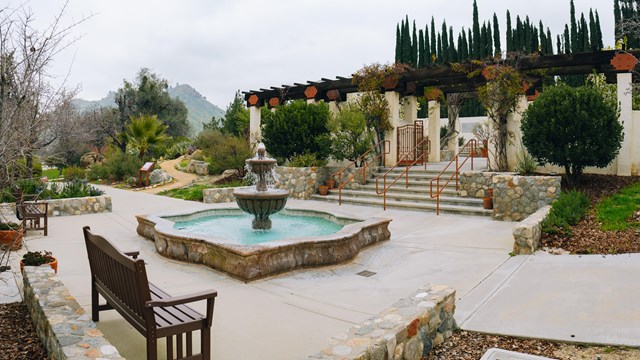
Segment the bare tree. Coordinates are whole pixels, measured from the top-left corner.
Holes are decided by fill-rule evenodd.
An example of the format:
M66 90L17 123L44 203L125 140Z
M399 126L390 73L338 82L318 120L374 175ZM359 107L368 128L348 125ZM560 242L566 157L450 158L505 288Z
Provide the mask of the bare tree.
M73 97L74 92L52 84L53 77L48 71L54 57L77 39L70 39L72 29L85 19L64 26L62 21L67 5L65 4L49 25L42 29L36 27L34 15L30 8L21 5L14 9L7 6L0 10L0 186L8 186L18 175L18 159L25 159L26 175L31 174L31 165L34 152L54 142L58 133L51 128L57 108Z

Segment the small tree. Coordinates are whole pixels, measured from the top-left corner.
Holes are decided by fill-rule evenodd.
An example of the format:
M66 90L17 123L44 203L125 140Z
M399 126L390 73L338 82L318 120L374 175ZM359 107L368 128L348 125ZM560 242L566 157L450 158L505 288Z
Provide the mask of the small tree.
M222 125L221 131L225 133L248 138L249 118L249 111L245 106L245 102L241 93L237 91L233 100L227 108L224 116L221 121Z
M619 112L616 102L606 98L596 87L588 86L573 88L565 84L547 88L534 103L530 105L524 114L522 121L523 144L539 164L548 163L564 167L569 184L577 182L585 167L589 166L606 167L617 156L623 137L623 128L618 120Z
M328 126L329 112L328 105L323 103L315 104L308 104L304 101L298 100L278 107L275 112L266 111L262 112L263 120L262 136L268 152L272 155L281 159L290 159L294 156L306 153L314 153L320 159L326 159L329 154L328 149L324 147L323 139L327 139L329 132Z
M332 156L335 160L340 161L346 159L350 161L354 161L363 154L364 154L371 145L372 137L371 133L366 127L366 120L364 114L360 111L356 105L349 103L341 107L340 113L334 118L330 122L332 145ZM357 167L363 164L356 164Z
M168 126L163 124L155 115L153 116L142 115L136 118L132 117L130 122L126 127L124 134L130 148L139 150L139 157L142 159L156 148L170 138L166 134Z
M515 109L518 97L524 93L523 86L523 82L518 72L513 68L506 66L495 66L484 68L483 74L487 80L486 84L477 89L479 99L486 109L493 126L494 135L491 140L495 144L496 158L495 170L500 171L508 171L507 148L509 137L509 133L507 127L507 115Z

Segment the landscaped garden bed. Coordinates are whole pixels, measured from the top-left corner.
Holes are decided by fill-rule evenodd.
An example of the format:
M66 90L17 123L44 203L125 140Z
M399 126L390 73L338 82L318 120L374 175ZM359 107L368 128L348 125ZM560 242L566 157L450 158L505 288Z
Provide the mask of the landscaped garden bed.
M4 304L0 304L0 337L0 358L4 359L21 360L48 360L47 354L33 326L32 320L24 303L20 303Z
M640 218L638 202L640 197L640 176L628 177L597 175L584 175L583 180L573 188L586 194L590 201L585 217L575 225L570 227L569 233L543 234L541 241L542 246L550 248L560 248L574 254L609 254L632 253L640 252ZM631 213L627 220L629 226L610 225L608 226L602 222L613 221L619 216L619 209L633 205L634 200L636 205L635 214ZM624 198L617 201L609 197L622 192L631 194L623 195ZM605 226L620 229L616 230L602 230ZM636 184L631 190L622 190Z

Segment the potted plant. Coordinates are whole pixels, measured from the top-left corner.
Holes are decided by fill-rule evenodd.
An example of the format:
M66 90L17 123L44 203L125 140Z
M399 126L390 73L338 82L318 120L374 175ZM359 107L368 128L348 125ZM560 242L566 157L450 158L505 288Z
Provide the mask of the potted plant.
M30 251L24 254L20 262L20 267L22 272L24 270L24 266L38 266L42 265L47 264L57 273L58 263L57 258L53 257L50 251Z
M483 199L484 209L493 209L493 189L488 189L486 195Z
M17 250L22 247L23 235L23 231L22 227L18 224L11 222L0 222L0 248L7 248L11 250Z
M490 139L491 135L490 127L488 121L483 121L483 122L475 124L472 129L472 132L477 140L482 144L481 153L482 157L488 157L488 140Z
M334 186L335 182L333 178L329 178L331 179L326 180L326 185L327 185L329 190L334 189Z
M323 196L328 194L328 191L329 187L325 185L320 185L318 189L319 193L319 194Z

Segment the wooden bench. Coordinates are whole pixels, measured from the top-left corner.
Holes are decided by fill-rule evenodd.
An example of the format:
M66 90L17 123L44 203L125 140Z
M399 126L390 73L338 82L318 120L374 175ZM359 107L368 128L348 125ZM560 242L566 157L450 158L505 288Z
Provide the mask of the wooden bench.
M20 190L15 192L16 202L16 217L22 221L22 225L25 235L27 230L27 229L40 230L44 230L44 236L48 236L48 202L44 201L38 200L37 195L26 195Z
M90 266L91 276L92 317L95 322L99 322L99 311L115 309L137 330L147 339L147 360L157 360L157 338L167 338L167 359L210 359L210 330L212 323L215 297L218 293L213 290L201 292L185 296L172 297L148 281L144 260L138 258L139 252L121 252L109 241L101 236L92 234L89 227L85 226L83 230ZM201 353L193 356L192 331L200 330L201 340ZM184 304L206 299L206 317ZM174 357L173 337L176 336L176 357ZM99 294L106 300L106 304L99 304ZM183 333L186 341L183 347Z

